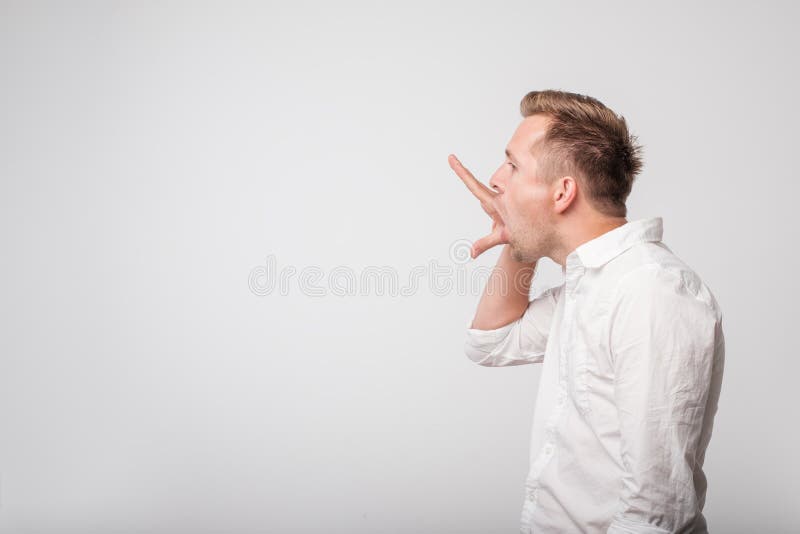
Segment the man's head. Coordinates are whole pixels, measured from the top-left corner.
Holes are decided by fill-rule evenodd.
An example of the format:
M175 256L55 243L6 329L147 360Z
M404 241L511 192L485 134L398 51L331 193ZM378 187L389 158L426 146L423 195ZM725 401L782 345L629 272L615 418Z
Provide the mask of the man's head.
M625 222L627 211L625 202L631 191L634 179L641 169L641 148L628 130L625 119L617 115L596 99L574 93L548 90L530 92L521 100L520 109L523 119L507 145L506 160L490 179L490 186L501 195L496 196L496 207L506 226L513 255L519 261L534 261L545 255L560 263L575 246Z

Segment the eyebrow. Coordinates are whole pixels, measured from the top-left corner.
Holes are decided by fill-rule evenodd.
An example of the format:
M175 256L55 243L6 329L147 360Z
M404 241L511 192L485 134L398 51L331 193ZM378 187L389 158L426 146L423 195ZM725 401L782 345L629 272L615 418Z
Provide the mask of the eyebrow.
M516 157L512 154L510 153L508 149L505 149L505 155L515 163L518 163L518 161Z

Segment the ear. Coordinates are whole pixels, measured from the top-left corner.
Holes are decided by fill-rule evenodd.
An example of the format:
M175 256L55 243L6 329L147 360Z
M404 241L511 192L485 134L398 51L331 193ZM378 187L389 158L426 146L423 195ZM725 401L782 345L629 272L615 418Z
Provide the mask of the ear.
M576 179L570 175L567 175L560 178L554 182L553 193L554 208L557 213L561 213L567 209L573 202L575 202L578 195L578 183Z

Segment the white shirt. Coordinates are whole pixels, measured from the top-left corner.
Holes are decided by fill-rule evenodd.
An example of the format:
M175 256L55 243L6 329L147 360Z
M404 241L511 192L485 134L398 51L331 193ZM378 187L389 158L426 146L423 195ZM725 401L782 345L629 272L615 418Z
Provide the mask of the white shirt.
M547 289L531 301L521 319L492 331L467 328L466 355L482 366L506 366L543 362L532 428L530 465L521 520L521 533L707 533L703 513L707 484L702 467L718 403L724 364L724 340L720 307L709 289L694 272L662 242L662 217L631 221L582 244L566 257L564 284Z

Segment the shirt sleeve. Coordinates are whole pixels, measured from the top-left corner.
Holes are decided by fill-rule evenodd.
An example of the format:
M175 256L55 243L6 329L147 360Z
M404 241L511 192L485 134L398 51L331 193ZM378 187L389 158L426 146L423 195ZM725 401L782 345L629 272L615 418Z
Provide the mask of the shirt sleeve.
M467 356L474 362L480 365L494 367L538 363L543 361L548 338L557 302L563 285L547 289L531 301L522 316L513 322L496 329L486 330L470 328L471 319L467 326L467 335L464 349Z
M721 341L721 315L716 308L688 291L681 275L655 266L637 270L622 281L612 305L609 326L610 353L615 374L614 393L620 425L620 453L623 466L622 486L617 509L607 532L611 534L657 534L680 532L701 518L701 507L695 486L695 469L701 469L706 441L702 428L717 409L713 395L709 396L720 376L722 362L714 356L721 353L715 349Z

